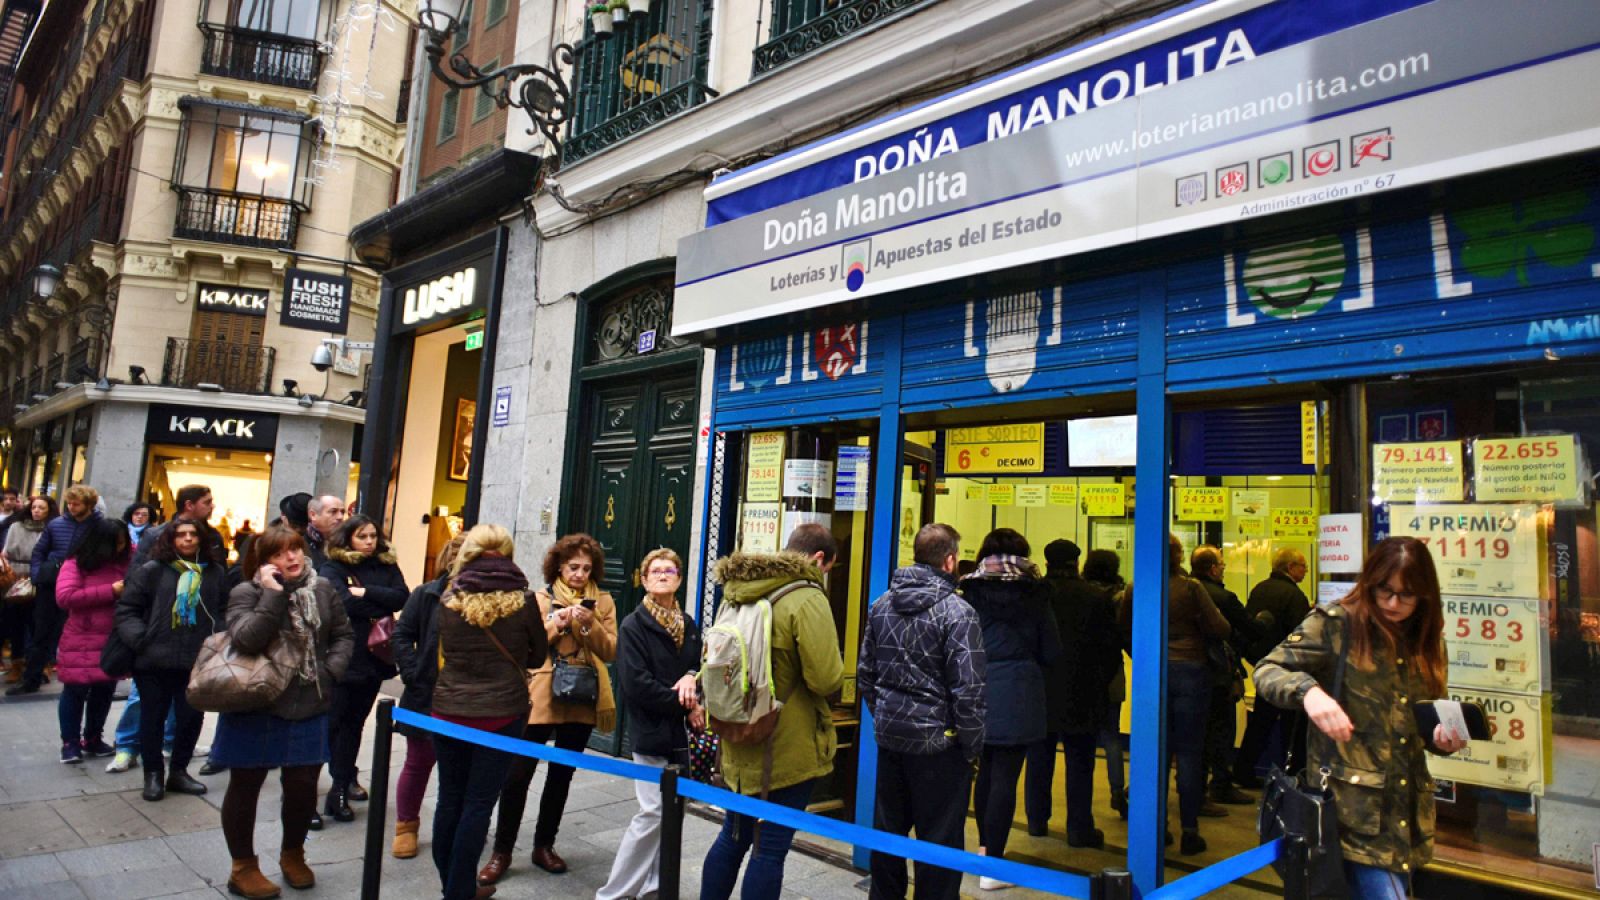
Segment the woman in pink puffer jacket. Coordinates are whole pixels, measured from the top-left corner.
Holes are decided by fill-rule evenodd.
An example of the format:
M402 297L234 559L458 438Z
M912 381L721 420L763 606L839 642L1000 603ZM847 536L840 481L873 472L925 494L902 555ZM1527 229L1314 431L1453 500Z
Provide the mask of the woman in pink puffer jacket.
M68 615L57 650L58 671L63 687L58 709L62 742L60 761L65 764L81 763L84 756L97 757L111 756L115 750L102 739L116 681L98 667L102 650L113 629L115 604L123 589L123 581L130 557L128 530L120 520L100 519L92 523L61 569L56 588L56 602Z

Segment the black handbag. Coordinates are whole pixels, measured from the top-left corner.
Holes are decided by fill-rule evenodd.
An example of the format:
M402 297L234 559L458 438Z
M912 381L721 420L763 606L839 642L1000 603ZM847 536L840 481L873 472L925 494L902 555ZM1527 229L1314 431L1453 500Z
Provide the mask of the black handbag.
M1325 767L1313 773L1308 765L1303 772L1292 774L1274 765L1265 781L1258 821L1258 832L1263 842L1283 838L1283 852L1273 867L1283 879L1286 900L1316 900L1348 897L1339 832L1339 820L1333 792L1329 785L1330 771ZM1332 696L1341 701L1349 641L1343 639L1335 674ZM1305 733L1290 737L1291 750L1305 747ZM1300 716L1302 726L1308 728L1306 717ZM1266 702L1258 696L1257 702Z
M130 677L136 658L135 650L122 640L117 631L113 628L103 646L99 661L99 668L109 677L119 679Z
M568 704L581 705L597 705L599 693L598 674L594 667L573 662L552 652L553 667L552 676L552 695L555 700Z

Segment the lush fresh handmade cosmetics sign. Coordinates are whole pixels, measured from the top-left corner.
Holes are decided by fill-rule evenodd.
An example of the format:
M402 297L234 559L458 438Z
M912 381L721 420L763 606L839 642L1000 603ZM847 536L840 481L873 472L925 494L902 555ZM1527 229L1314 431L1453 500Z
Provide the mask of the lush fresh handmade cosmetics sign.
M1400 1L1337 5L1347 21L1353 8L1366 18L1268 53L1257 50L1247 30L1227 29L1194 51L1194 76L1159 83L1108 77L1079 90L994 106L983 142L965 147L956 125L935 121L907 138L899 155L885 150L868 165L859 153L843 153L855 181L839 186L837 163L790 171L781 165L728 180L762 196L748 213L680 241L673 333L682 334L1251 217L1600 145L1595 100L1585 86L1600 78L1600 23L1590 0L1547 0L1535 16L1497 0L1436 0L1419 6ZM1252 15L1323 16L1306 3L1286 2L1252 9ZM727 190L719 184L707 191L712 207Z

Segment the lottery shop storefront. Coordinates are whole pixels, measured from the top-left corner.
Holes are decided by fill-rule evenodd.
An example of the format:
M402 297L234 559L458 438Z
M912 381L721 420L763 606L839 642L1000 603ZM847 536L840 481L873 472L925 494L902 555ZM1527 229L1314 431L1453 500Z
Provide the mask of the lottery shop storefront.
M1438 822L1435 870L1512 889L1592 897L1600 822L1591 796L1600 768L1600 565L1592 459L1600 435L1600 170L1591 122L1527 114L1506 92L1600 67L1592 50L1498 74L1425 76L1389 101L1275 119L1221 150L1208 141L1151 163L1069 179L1063 150L1110 128L1254 94L1286 65L1299 72L1377 52L1371 22L1334 22L1325 33L1144 96L1008 135L965 138L959 109L987 118L1145 52L1260 25L1249 16L1311 15L1304 3L1220 3L1045 61L712 184L706 229L680 245L675 328L717 348L705 505L704 556L777 548L799 523L827 524L844 549L829 586L848 672L853 672L866 608L909 557L916 528L940 520L960 530L965 560L992 527L1015 527L1040 559L1053 539L1117 552L1124 579L1164 584L1166 535L1222 549L1228 586L1244 598L1284 547L1307 555L1306 594L1325 603L1346 592L1371 541L1410 534L1430 543L1445 591L1450 694L1484 705L1495 736L1432 766ZM1162 863L1164 703L1124 704L1132 820L1111 813L1097 774L1096 823L1108 836L1105 850L1066 850L1059 765L1048 838L1029 838L1021 802L1012 846L1023 858L1086 872L1125 862L1143 891L1255 845L1251 815L1203 821L1208 851ZM818 805L870 825L876 754L870 725L848 684L833 713L841 735L840 767ZM1587 41L1594 23L1561 37L1514 28L1488 4L1389 3L1408 35L1427 34L1430 17L1449 15L1468 44L1493 28L1527 59L1546 59L1541 41ZM1135 591L1129 697L1162 698L1164 596ZM945 129L961 149L884 172L885 148ZM1448 110L1466 101L1504 126L1467 147L1434 143L1439 131L1468 139ZM697 585L703 617L716 607L716 587ZM1244 880L1270 887L1270 870ZM866 202L883 215L859 221Z

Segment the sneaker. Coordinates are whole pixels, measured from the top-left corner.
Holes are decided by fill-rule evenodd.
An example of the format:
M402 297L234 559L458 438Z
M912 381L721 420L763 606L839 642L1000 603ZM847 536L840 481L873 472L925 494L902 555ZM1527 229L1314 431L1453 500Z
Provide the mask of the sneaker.
M979 889L986 891L992 891L1006 889L1014 885L986 876L979 877Z
M63 743L60 755L60 762L63 764L81 764L83 760L83 753L79 742L75 741Z
M192 752L192 758L201 758L208 757L211 749L209 745L197 745Z
M112 760L104 770L109 773L123 773L139 765L139 760L136 755L128 751L116 751Z
M108 745L101 739L97 739L93 741L84 741L82 745L83 754L87 757L92 758L104 758L114 756L116 752L114 748Z
M1222 806L1210 800L1204 800L1197 813L1202 817L1220 818L1228 816L1228 811Z

